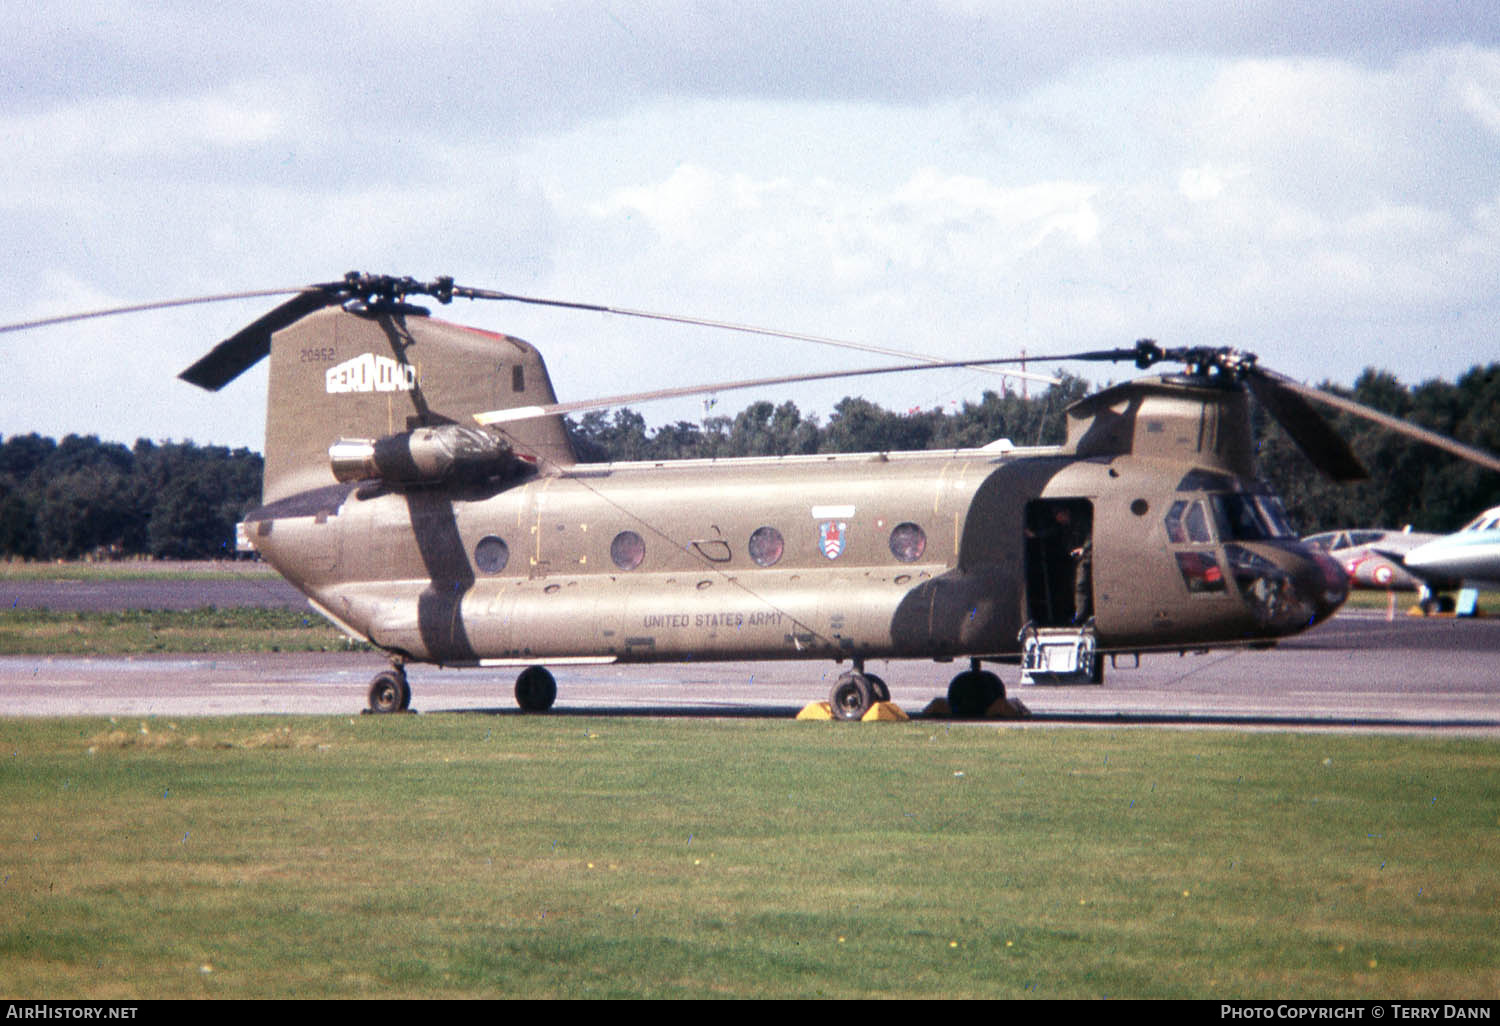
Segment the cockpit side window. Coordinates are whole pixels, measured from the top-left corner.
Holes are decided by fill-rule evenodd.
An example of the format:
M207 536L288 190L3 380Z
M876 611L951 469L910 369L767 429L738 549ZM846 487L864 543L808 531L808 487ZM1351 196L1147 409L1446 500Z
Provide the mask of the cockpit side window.
M1188 504L1182 500L1173 504L1164 518L1164 525L1169 543L1182 544L1187 542L1187 535L1183 520Z
M1273 496L1244 494L1209 495L1220 536L1227 540L1254 541L1292 537L1294 534L1277 500Z
M1179 500L1173 504L1163 520L1169 542L1176 544L1201 543L1211 543L1213 539L1207 515L1201 500Z
M1177 491L1235 491L1235 479L1222 473L1198 469L1193 469L1182 478L1177 487Z
M1199 501L1194 501L1188 511L1186 521L1189 540L1196 543L1207 543L1212 542L1213 538L1203 504Z
M1188 550L1174 553L1180 571L1189 593L1194 595L1221 593L1225 591L1225 578L1212 552L1205 550Z
M1270 494L1255 494L1253 498L1257 509L1266 523L1270 526L1273 536L1281 538L1294 537L1296 533L1291 524L1280 499ZM1369 539L1371 541L1378 540L1378 532L1375 532L1376 537ZM1358 542L1355 544L1364 544L1368 542Z
M1163 520L1169 544L1195 547L1174 550L1173 554L1189 594L1210 596L1225 593L1225 577L1214 550L1195 546L1211 545L1214 540L1208 508L1203 499L1183 500L1175 501Z

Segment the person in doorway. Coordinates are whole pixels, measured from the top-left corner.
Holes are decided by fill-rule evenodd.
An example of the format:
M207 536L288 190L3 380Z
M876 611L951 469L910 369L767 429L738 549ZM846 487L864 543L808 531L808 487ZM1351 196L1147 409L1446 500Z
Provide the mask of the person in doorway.
M1092 614L1092 545L1086 518L1075 518L1073 510L1059 505L1027 532L1039 547L1048 566L1046 583L1047 591L1046 612L1038 617L1043 623L1056 626L1083 624ZM1063 554L1071 561L1072 593L1071 611L1066 604L1069 568Z
M1073 625L1082 625L1092 616L1092 539L1084 538L1081 544L1069 551L1074 564L1074 615L1072 621Z

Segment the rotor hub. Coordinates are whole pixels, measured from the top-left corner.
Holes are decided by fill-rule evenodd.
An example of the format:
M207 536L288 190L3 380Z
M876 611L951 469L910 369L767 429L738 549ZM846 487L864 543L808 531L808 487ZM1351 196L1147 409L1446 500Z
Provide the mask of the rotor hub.
M1132 349L1122 353L1127 358L1132 358L1137 367L1144 370L1161 361L1179 362L1185 367L1188 375L1194 377L1220 376L1238 382L1254 370L1258 359L1254 354L1228 347L1195 346L1164 349L1152 339L1140 339Z

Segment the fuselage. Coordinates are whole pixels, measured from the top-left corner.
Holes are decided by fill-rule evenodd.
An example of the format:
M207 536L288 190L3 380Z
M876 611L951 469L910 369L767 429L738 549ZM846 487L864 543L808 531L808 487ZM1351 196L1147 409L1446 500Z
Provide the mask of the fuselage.
M1084 459L1058 448L578 465L501 484L400 489L376 481L323 487L274 501L246 519L254 547L346 631L405 658L452 664L585 660L654 661L786 658L1005 658L1015 655L1022 628L1091 621L1101 648L1120 651L1193 647L1270 639L1301 630L1331 614L1344 599L1348 581L1337 565L1292 537L1273 498L1231 475L1130 455Z

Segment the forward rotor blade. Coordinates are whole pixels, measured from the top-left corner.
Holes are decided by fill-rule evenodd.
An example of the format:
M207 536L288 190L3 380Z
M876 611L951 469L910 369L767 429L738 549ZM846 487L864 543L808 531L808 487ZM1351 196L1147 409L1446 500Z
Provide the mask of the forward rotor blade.
M672 398L676 398L775 385L941 369L994 366L1021 362L1021 358L991 358L993 359L954 361L769 377L671 388L592 399L492 411L475 414L474 419L481 425L493 425L551 415L572 413Z
M1370 475L1346 440L1332 428L1328 421L1301 397L1303 387L1289 380L1258 369L1245 375L1245 381L1255 397L1287 432L1317 468L1339 483L1368 479ZM1323 393L1308 389L1318 397Z
M340 289L342 282L309 287L217 345L208 353L179 375L181 379L210 391L216 392L270 353L271 335L313 312L341 301L345 298Z
M1256 375L1273 379L1281 388L1295 392L1308 399L1340 410L1379 425L1389 430L1440 449L1493 471L1500 471L1500 457L1485 450L1470 446L1431 430L1417 426L1354 401L1303 385L1274 372L1259 370Z
M942 363L939 358L892 348L840 339L696 317L655 312L598 304L549 299L459 286L453 286L452 295L464 298L510 301L526 304L596 312L712 328L722 330L809 342L936 365ZM1025 371L1007 370L994 373L1055 385L1061 382L1054 376Z

